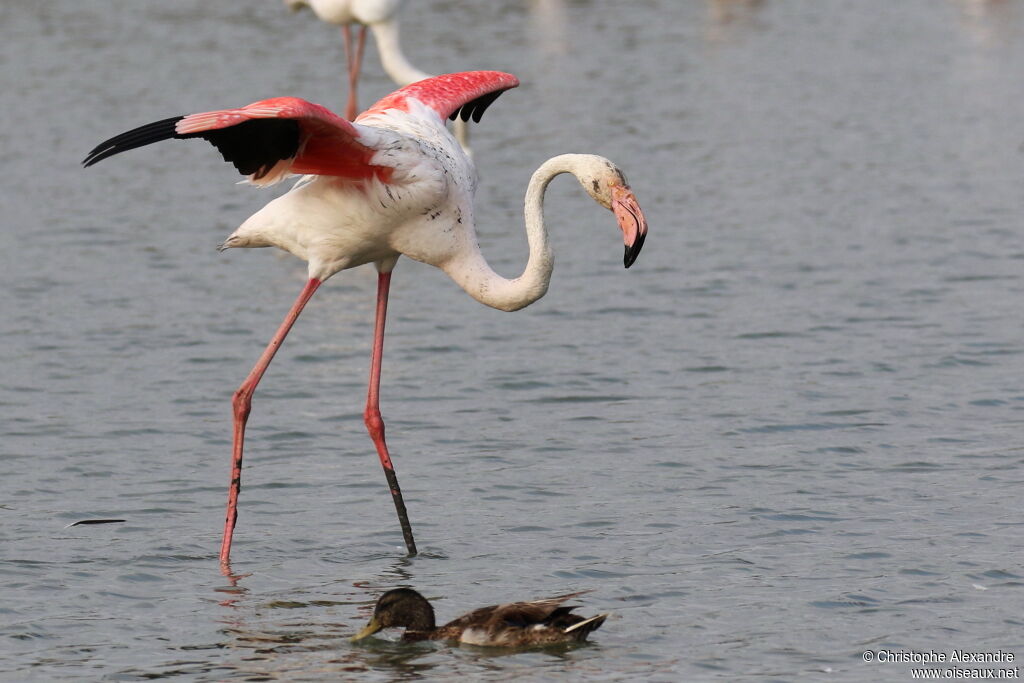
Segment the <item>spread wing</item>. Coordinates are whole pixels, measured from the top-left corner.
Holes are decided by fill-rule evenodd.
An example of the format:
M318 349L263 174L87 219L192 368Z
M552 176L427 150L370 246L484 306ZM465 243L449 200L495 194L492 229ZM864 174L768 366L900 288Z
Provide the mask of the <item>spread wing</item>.
M408 110L407 99L415 99L435 111L441 119L461 117L465 122L471 118L477 123L486 109L503 92L519 85L518 79L511 74L494 71L474 71L446 74L426 79L406 86L381 99L357 118L357 122L367 116L390 109Z
M314 174L356 179L376 178L388 183L394 169L389 166L370 163L379 148L387 142L383 132L357 123L369 115L391 109L408 110L408 100L414 99L436 112L440 119L460 117L478 121L486 108L503 92L518 85L518 79L510 74L492 71L477 71L443 75L423 80L400 89L379 101L352 123L321 106L298 98L282 97L259 101L238 109L223 110L173 117L139 127L105 141L92 150L82 163L87 167L119 153L168 139L204 138L218 148L225 160L231 163L254 184L267 185L277 182L292 174Z
M82 164L87 167L116 154L167 139L203 138L216 146L226 161L230 162L255 185L273 184L292 174L316 174L358 179L376 177L386 182L390 177L392 168L369 163L377 151L375 142L369 139L365 128L356 126L323 107L298 98L280 97L257 102L238 109L222 110L168 118L129 131L105 141L92 150Z

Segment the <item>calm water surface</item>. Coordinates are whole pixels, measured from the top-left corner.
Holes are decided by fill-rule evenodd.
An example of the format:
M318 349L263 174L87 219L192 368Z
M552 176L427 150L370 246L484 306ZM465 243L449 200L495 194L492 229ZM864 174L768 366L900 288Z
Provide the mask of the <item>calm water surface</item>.
M1024 658L1021 486L1024 482L1024 241L1024 5L982 0L523 2L410 1L404 15L406 52L427 71L505 68L524 81L490 110L473 137L482 179L477 212L483 249L501 273L517 274L527 257L520 213L528 174L547 157L571 150L603 153L628 171L652 228L638 264L624 272L615 223L568 179L553 184L547 206L558 262L548 297L515 315L482 308L438 271L404 259L395 270L382 408L422 555L409 560L362 419L375 283L372 267L342 273L316 294L253 401L233 582L218 574L216 559L229 466L231 397L302 285L305 265L269 250L216 252L215 245L275 193L236 185L234 171L201 143L164 144L119 157L86 172L77 163L101 139L151 120L289 94L341 108L342 56L338 31L271 1L56 0L0 3L2 205L1 258L0 678L7 680L339 680L398 680L459 675L488 680L907 680L909 664L864 664L864 649L1010 651ZM430 645L348 644L378 594L396 585L413 585L432 598L442 620L480 605L589 588L586 610L614 613L587 648L508 655ZM393 89L370 51L362 91L364 105ZM65 527L89 518L123 518L123 525Z

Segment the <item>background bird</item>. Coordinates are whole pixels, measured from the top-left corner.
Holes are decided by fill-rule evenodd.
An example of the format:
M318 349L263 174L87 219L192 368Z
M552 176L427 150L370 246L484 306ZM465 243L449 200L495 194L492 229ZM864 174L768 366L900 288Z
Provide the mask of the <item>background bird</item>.
M379 387L387 302L392 270L402 254L439 268L479 302L508 312L524 307L546 294L554 263L542 212L542 198L550 180L561 173L573 173L591 198L614 213L625 242L624 265L628 268L638 256L647 232L646 220L622 172L609 160L593 155L567 154L549 159L533 173L526 192L525 219L530 258L522 275L508 280L493 271L478 248L473 217L473 197L477 182L476 169L443 124L447 117L458 115L478 121L484 110L504 91L519 84L512 74L482 71L437 76L395 91L351 122L318 105L290 96L260 101L241 108L177 116L134 129L99 144L83 162L86 167L115 154L166 139L204 138L255 185L270 185L292 174L307 174L289 192L271 201L230 235L219 248L275 246L308 261L309 280L255 366L233 397L234 427L232 470L220 564L227 571L239 495L245 429L255 388L306 303L324 281L341 270L372 262L378 270L377 314L367 402L364 419L383 466L410 554L416 554L415 542L386 442L379 407Z
M432 76L416 67L405 56L400 43L398 13L405 0L284 0L286 6L296 12L307 6L321 20L341 27L345 48L349 87L344 116L353 121L358 111L358 101L357 90L367 30L372 31L384 70L398 86L405 86ZM469 131L465 121L458 119L453 123L456 137L465 150L469 151ZM353 40L352 27L357 27L357 37Z
M415 590L408 588L398 588L386 592L378 598L371 621L351 640L358 641L387 628L404 627L402 641L437 640L451 640L470 645L511 648L585 642L590 633L602 625L609 614L582 617L572 613L576 606L563 606L565 602L586 592L582 591L534 601L510 603L479 608L436 628L434 611L428 600Z

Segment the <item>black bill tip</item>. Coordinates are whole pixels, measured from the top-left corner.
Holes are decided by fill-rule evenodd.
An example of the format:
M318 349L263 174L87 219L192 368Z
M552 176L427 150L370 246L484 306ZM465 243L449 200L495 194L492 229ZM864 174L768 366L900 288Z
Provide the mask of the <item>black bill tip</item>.
M646 234L641 232L632 245L628 245L625 247L624 258L624 267L628 269L635 261L640 252L645 240Z

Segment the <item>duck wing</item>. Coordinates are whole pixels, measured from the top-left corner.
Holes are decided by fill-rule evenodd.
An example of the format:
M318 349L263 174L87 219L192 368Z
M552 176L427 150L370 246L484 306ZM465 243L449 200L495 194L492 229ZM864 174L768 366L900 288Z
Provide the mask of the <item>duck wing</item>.
M607 615L600 615L586 619L572 613L576 605L563 605L566 601L590 591L581 591L538 600L509 603L480 608L457 618L437 629L432 638L457 640L463 643L484 646L515 647L570 642L582 642L590 632L599 627Z

